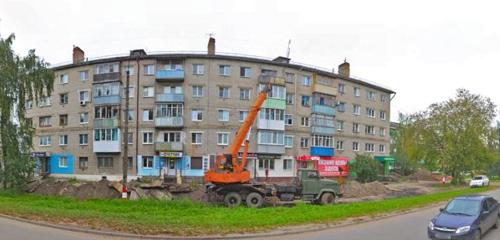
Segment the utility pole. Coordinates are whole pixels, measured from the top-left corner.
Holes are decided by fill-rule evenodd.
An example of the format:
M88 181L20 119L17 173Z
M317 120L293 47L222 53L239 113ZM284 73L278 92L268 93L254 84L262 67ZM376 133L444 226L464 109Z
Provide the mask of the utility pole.
M122 169L123 173L122 184L122 198L126 199L128 197L126 183L127 185L128 169L128 125L129 119L128 121L129 105L129 93L130 77L129 66L127 66L126 75L125 108L125 114L123 133L123 156Z

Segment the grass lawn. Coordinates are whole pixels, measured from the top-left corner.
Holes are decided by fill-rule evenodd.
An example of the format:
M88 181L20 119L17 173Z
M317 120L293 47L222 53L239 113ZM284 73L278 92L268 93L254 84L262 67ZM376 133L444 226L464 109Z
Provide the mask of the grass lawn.
M113 200L80 200L69 198L46 197L33 195L4 192L0 192L0 213L15 216L58 223L68 223L100 229L110 229L128 232L146 234L164 234L187 235L237 233L264 230L281 226L314 223L323 223L355 217L405 210L443 201L460 195L477 193L494 189L494 187L486 188L460 189L425 195L384 200L324 206L301 204L294 207L284 207L253 209L242 207L234 209L184 201L176 201L164 202L144 200L137 201Z

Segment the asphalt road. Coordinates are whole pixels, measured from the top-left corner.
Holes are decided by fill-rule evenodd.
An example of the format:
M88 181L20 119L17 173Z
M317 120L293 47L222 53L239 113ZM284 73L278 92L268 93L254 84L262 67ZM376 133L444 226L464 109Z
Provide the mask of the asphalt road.
M276 240L311 239L322 240L320 239L337 240L362 240L366 239L375 240L423 240L427 239L426 230L429 220L438 213L440 207L436 207L416 212L402 215L360 224L343 227L328 229L321 231L267 238ZM0 239L5 240L15 240L19 239L28 240L81 240L104 239L117 239L119 238L104 237L91 234L86 234L40 226L32 224L1 218L0 219ZM496 240L500 239L500 228L490 230L483 236L483 240ZM490 194L500 201L500 190L496 190Z
M427 227L430 219L438 213L440 207L436 207L421 211L388 218L370 222L337 228L327 229L322 231L312 232L294 235L288 235L277 237L267 239L279 240L308 239L321 240L325 239L332 240L362 240L366 239L375 240L423 240L427 239ZM498 229L492 229L483 236L482 240L500 240L500 228ZM500 200L500 190L489 193L498 200Z

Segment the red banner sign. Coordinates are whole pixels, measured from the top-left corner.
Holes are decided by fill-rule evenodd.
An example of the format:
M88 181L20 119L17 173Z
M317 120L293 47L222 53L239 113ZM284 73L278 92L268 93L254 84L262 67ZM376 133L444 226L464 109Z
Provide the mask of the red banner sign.
M344 157L330 157L327 159L320 158L317 162L317 168L320 174L320 176L327 177L332 177L347 176L349 171L348 168L348 158Z

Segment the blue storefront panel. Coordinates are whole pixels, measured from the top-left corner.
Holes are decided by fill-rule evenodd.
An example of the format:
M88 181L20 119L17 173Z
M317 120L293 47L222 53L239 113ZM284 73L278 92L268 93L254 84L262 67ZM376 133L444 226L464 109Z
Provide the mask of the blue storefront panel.
M314 156L334 156L334 148L320 147L311 147L311 149L310 154Z
M74 172L74 156L70 153L52 153L51 157L50 158L49 169L49 173L58 174L73 174ZM61 158L66 158L66 161L62 161L64 160Z

